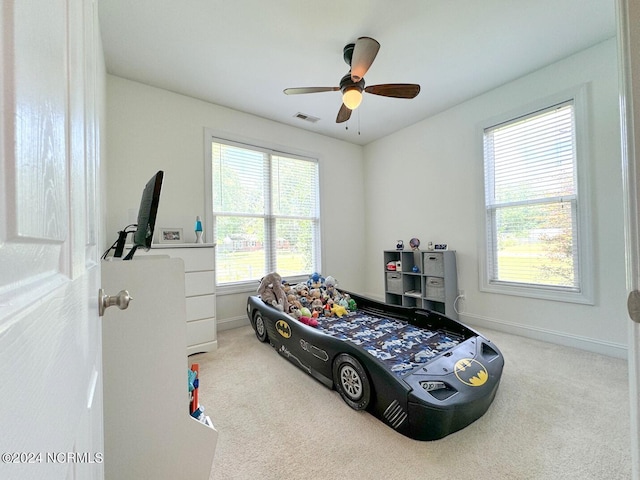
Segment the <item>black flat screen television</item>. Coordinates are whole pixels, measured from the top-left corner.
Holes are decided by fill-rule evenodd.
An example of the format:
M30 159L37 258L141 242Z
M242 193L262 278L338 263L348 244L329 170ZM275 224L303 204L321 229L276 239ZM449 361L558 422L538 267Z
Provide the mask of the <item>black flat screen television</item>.
M133 244L131 249L123 260L128 260L132 259L137 248L141 247L148 251L151 247L157 213L164 172L160 170L148 181L144 188L138 213L136 228L133 232ZM114 257L121 257L124 250L127 236L132 231L128 231L126 226L124 230L119 232L119 236L116 242L115 247Z

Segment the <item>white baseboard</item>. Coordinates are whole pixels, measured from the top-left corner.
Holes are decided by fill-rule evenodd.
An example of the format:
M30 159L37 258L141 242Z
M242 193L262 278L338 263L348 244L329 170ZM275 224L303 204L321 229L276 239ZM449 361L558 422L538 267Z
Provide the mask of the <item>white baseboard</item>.
M245 315L246 316L241 316L220 320L218 320L217 325L217 332L246 326L250 325L249 318Z
M560 345L571 347L609 356L623 359L627 359L628 353L628 345L621 344L550 330L518 324L467 313L459 314L461 322L473 328L479 329L485 328Z

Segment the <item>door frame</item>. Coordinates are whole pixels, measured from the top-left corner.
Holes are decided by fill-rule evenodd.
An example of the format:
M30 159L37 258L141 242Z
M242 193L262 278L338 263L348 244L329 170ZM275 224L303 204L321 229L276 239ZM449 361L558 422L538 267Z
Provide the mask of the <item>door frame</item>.
M640 196L638 190L640 182L640 90L640 2L633 0L616 0L618 50L618 65L620 92L621 148L625 221L625 242L627 289L630 292L638 291L640 284L640 221L639 217L640 207ZM640 324L629 320L628 364L629 368L631 454L632 467L632 478L636 480L640 478Z

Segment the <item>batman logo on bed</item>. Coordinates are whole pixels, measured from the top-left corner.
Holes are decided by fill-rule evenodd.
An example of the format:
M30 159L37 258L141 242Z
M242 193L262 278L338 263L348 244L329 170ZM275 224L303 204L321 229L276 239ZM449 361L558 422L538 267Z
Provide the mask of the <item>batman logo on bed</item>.
M463 383L469 386L476 387L484 385L488 378L488 373L485 367L478 361L474 359L466 358L457 361L454 367L455 376Z
M291 330L289 324L285 321L281 319L276 322L275 326L278 333L283 337L287 339L291 337Z

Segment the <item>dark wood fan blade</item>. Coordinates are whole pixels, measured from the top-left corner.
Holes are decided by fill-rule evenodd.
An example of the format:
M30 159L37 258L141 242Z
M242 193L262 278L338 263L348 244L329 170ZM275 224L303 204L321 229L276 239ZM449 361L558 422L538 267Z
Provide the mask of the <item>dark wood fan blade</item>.
M414 84L379 84L365 87L365 92L377 95L398 98L405 98L410 99L416 97L420 91L420 85Z
M339 111L336 119L336 123L342 123L348 120L349 120L352 111L343 104L342 105Z
M380 45L377 41L369 37L359 37L355 44L351 62L351 77L353 82L359 82L364 76L373 62L378 52Z
M332 91L339 91L341 87L297 87L295 88L290 88L284 89L284 93L288 95L297 94L303 94L323 92Z

